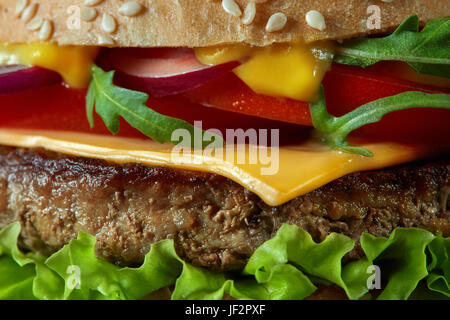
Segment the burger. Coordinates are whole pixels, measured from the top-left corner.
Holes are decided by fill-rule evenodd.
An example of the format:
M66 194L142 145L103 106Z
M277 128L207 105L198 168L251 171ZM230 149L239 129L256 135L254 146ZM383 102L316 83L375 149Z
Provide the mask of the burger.
M150 298L199 299L448 299L450 295L450 168L450 2L438 0L358 1L164 0L0 0L0 297L4 299L135 299Z

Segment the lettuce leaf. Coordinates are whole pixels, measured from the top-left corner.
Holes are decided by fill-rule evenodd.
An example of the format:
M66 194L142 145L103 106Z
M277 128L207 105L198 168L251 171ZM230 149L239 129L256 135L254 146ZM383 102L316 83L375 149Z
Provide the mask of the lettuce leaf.
M304 299L317 290L317 285L336 285L342 288L350 299L366 298L368 293L369 266L375 264L380 267L383 286L379 299L402 299L432 296L448 299L450 278L450 240L422 229L408 228L396 228L389 238L377 237L367 234L361 236L361 245L366 257L346 263L342 262L346 254L354 248L355 242L344 235L333 233L320 243L314 242L310 234L297 226L283 225L272 239L267 241L256 250L241 273L237 274L212 272L192 265L182 260L176 253L173 240L166 240L153 244L142 265L136 268L122 268L98 258L95 254L95 237L81 231L78 236L56 253L47 258L34 253L23 253L16 247L20 231L20 223L15 223L0 231L0 299L140 299L161 288L174 285L172 299L222 299L225 295L240 299Z
M389 238L379 237L378 238L366 233L362 235L360 242L363 250L366 254L366 259L364 260L364 267L371 265L379 265L381 272L381 277L386 280L383 292L379 295L378 299L391 300L403 300L408 298L412 292L417 286L419 281L428 276L427 265L427 257L425 253L425 249L435 237L432 233L422 229L411 228L407 229L403 228L397 228L392 233ZM362 271L366 272L366 280L367 278L367 269L359 268L359 280L364 278ZM358 287L361 292L368 291L366 282L364 291L361 286L361 282L354 287Z
M21 267L11 258L5 255L0 258L0 299L10 299L25 300L36 299L32 292L33 283L35 275L33 266L29 265Z
M442 234L438 234L428 247L431 257L431 263L427 267L430 273L427 279L427 285L429 290L440 293L450 298L450 238L444 238Z

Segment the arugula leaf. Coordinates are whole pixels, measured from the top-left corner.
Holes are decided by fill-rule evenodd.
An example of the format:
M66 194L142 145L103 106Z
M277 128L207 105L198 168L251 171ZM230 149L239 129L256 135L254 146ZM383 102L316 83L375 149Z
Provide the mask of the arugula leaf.
M177 145L179 141L172 141L172 133L178 129L186 129L190 134L191 140L182 140L181 145L188 147L196 146L193 139L197 137L203 137L204 131L191 125L185 121L160 114L146 106L148 95L142 92L127 89L119 87L113 84L114 71L106 72L94 64L92 68L92 79L88 91L86 99L86 107L87 117L91 127L94 127L94 118L93 116L94 108L103 120L108 129L115 135L119 130L119 117L123 117L129 124L150 138L160 143L169 142ZM223 142L223 139L217 135L212 134L217 141ZM209 143L202 140L201 146L206 147Z
M366 67L383 60L393 60L406 62L419 73L421 73L450 78L450 18L438 18L430 20L422 31L419 33L419 20L417 15L413 15L408 18L399 26L395 32L388 36L381 38L360 39L347 41L342 44L337 46L335 61L339 63Z
M355 153L367 156L373 156L372 152L366 149L349 145L346 139L349 133L367 124L378 122L386 114L396 111L413 108L435 108L450 109L450 94L428 94L423 92L411 91L388 97L379 99L368 103L340 117L334 117L327 112L323 86L321 89L321 99L316 102L310 103L310 110L313 124L317 133L321 140L335 148L344 150L351 153Z

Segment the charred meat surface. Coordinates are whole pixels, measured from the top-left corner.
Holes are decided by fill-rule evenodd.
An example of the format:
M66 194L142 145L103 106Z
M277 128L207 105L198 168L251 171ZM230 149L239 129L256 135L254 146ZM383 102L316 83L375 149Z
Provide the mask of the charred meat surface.
M19 220L22 228L20 245L25 249L37 251L47 255L59 249L83 231L93 234L97 240L97 255L120 265L137 265L142 262L152 243L164 239L174 239L179 256L196 265L216 270L236 270L242 267L257 247L272 237L283 223L295 224L310 232L316 241L321 241L331 232L343 233L357 241L363 231L379 236L388 236L395 227L419 227L435 232L441 231L446 237L450 236L450 213L449 209L450 173L448 159L418 163L382 170L351 174L336 180L316 190L277 207L270 207L255 195L231 180L214 174L132 164L119 165L100 160L69 156L38 149L0 147L0 228ZM347 257L356 259L362 252L358 246Z

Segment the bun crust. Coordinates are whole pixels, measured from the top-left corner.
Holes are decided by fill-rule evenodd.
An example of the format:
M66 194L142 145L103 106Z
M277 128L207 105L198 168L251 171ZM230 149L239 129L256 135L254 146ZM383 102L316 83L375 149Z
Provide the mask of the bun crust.
M199 47L242 42L258 46L264 46L275 42L310 41L331 39L336 40L349 38L364 34L380 33L392 30L411 14L418 14L422 24L434 17L450 17L450 2L446 0L396 0L392 2L384 2L380 0L268 0L264 3L256 3L256 16L251 24L246 25L241 22L242 17L233 16L225 11L220 0L136 0L144 6L138 15L126 16L119 13L119 8L129 0L104 0L87 10L83 0L28 0L28 4L38 4L35 25L39 25L39 18L48 21L45 28L30 30L30 25L22 21L23 15L15 15L17 0L1 0L0 5L0 42L27 42L43 40L56 42L61 45L99 45L137 47L179 46L188 47ZM270 16L278 12L285 13L288 22L279 32L266 32L265 27ZM306 13L311 10L317 10L325 17L326 28L322 31L316 30L308 25L305 18ZM367 20L371 15L367 8L375 4L380 10L380 29L368 29ZM104 22L105 29L114 30L111 34L102 28L103 17L106 13L115 19ZM246 6L251 0L236 0L243 13ZM79 20L81 16L92 21ZM49 33L49 22L51 29Z

